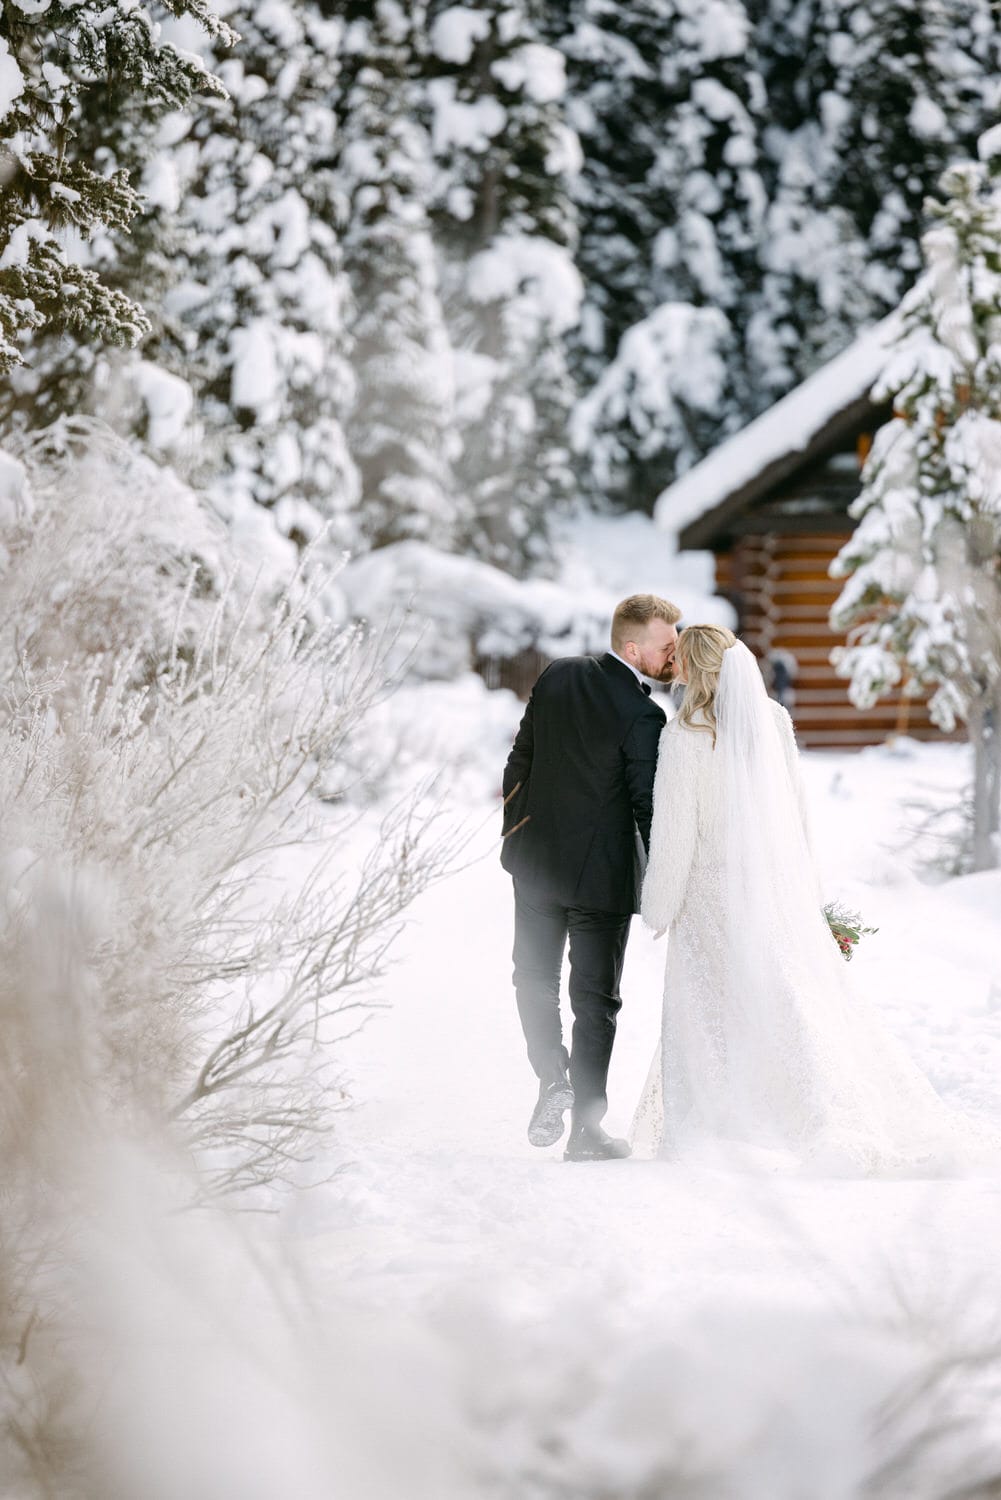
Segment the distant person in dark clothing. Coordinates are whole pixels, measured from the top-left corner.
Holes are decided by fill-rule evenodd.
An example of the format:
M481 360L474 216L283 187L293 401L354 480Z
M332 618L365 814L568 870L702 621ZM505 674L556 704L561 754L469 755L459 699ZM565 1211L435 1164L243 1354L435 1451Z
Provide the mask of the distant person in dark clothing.
M796 700L795 685L798 673L798 664L795 656L787 650L777 649L770 652L762 664L763 674L769 695L792 713Z
M644 678L667 683L672 677L680 609L651 593L625 599L613 613L610 651L599 657L576 657L553 661L535 684L504 772L505 817L502 862L515 881L514 985L530 1061L539 1079L539 1096L529 1124L529 1141L547 1147L562 1138L566 1108L572 1108L572 1122L565 1160L605 1160L629 1155L628 1143L610 1138L600 1126L607 1107L606 1082L620 1001L619 986L631 915L637 910L650 828L658 745L665 718ZM563 1042L559 1000L562 962L568 938L573 1035L569 1054Z

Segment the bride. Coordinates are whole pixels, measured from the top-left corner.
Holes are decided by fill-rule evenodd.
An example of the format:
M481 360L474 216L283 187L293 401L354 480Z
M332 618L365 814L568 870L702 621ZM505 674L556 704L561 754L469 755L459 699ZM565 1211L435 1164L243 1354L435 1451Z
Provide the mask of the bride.
M725 627L691 626L678 639L676 676L687 688L679 711L661 735L648 866L642 894L642 917L650 927L669 930L661 1042L634 1125L636 1143L658 1152L777 1169L788 1166L833 1173L952 1170L978 1136L975 1124L948 1108L853 987L827 924L807 831L797 751L789 713L768 697L754 655Z

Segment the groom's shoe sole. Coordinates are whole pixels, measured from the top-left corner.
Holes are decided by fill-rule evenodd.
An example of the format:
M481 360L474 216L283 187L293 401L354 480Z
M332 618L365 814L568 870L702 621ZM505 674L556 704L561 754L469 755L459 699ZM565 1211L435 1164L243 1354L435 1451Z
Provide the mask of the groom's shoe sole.
M528 1127L528 1140L534 1146L542 1148L556 1144L563 1136L565 1128L564 1113L573 1106L574 1096L571 1086L567 1085L550 1090L538 1104Z
M610 1149L592 1148L573 1149L569 1147L564 1151L563 1161L586 1162L620 1160L627 1159L631 1154L631 1148L626 1141L619 1140L611 1140Z

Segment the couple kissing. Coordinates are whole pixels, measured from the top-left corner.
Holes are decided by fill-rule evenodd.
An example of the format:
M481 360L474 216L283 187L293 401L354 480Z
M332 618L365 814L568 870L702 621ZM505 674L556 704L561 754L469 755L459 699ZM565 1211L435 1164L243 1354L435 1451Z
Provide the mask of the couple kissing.
M757 660L729 629L714 625L679 626L680 609L654 594L636 594L614 609L609 652L553 661L533 689L505 768L502 862L515 884L514 986L529 1059L540 1088L527 1130L531 1144L545 1148L561 1140L571 1110L566 1161L624 1160L633 1147L602 1129L627 936L634 912L667 940L661 1038L634 1118L633 1139L663 1158L685 1156L741 1169L811 1171L827 1176L951 1172L974 1157L999 1158L995 1134L944 1103L853 982L831 937L811 845L799 758L791 718L767 693ZM568 946L571 1047L565 1046L560 1007L561 975ZM674 682L685 691L670 720L649 686Z

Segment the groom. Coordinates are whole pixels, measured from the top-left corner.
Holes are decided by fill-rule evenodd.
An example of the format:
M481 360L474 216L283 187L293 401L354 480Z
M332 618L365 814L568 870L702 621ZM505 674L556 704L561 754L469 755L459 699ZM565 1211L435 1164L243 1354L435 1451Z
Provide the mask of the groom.
M607 1107L606 1082L620 1000L619 985L631 915L638 907L643 855L648 848L658 744L665 717L642 678L671 681L680 609L653 594L638 594L619 603L612 620L611 650L600 657L561 658L547 667L535 684L504 772L505 819L502 865L513 876L515 900L514 983L529 1059L539 1079L539 1096L527 1130L531 1144L549 1147L562 1137L564 1111L572 1105L572 1122L565 1160L605 1160L629 1156L628 1143L609 1137L600 1125ZM574 1019L571 1053L563 1045L559 1000L562 960L569 937L570 996Z

